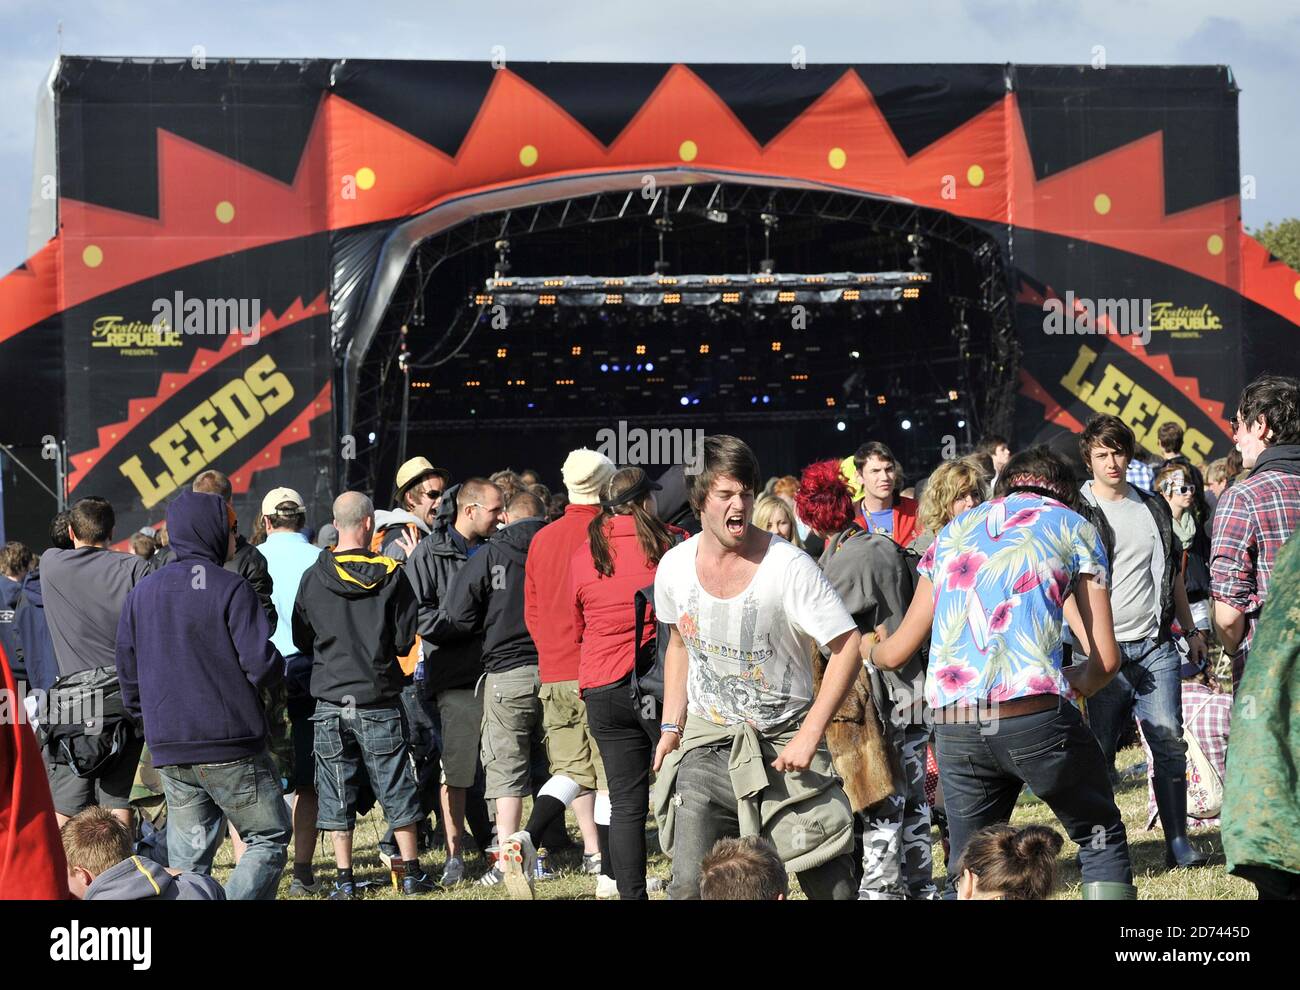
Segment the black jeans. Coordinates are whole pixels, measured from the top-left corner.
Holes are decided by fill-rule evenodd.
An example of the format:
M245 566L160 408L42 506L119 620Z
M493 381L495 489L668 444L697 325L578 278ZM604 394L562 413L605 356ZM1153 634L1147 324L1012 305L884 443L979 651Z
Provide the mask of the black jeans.
M1057 708L1017 717L956 723L935 722L936 754L949 825L950 843L949 897L958 877L962 853L972 834L981 828L1008 821L1024 784L1049 806L1078 846L1083 881L1133 882L1125 828L1115 800L1103 754L1095 736L1072 704L1062 698Z
M646 827L649 803L650 771L659 738L659 706L653 697L637 698L629 676L616 684L583 692L589 726L599 749L607 777L611 806L609 842L613 871L621 899L646 899Z

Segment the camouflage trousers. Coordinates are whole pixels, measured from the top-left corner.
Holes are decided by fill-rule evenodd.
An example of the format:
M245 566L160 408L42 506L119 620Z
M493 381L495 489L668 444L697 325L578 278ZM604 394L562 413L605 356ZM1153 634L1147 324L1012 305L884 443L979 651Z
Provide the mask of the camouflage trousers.
M901 754L907 792L894 795L859 813L863 828L863 870L858 899L871 900L908 899L937 899L938 892L932 876L931 820L924 789L926 752L930 729L924 725L897 725L887 719L886 724L890 744Z

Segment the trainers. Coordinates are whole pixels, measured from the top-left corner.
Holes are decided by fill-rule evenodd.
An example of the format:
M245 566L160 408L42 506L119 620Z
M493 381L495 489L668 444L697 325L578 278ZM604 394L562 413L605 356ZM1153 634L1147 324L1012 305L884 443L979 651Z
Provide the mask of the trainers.
M582 873L590 875L595 875L600 874L602 866L601 857L599 853L592 854L584 853L582 863Z
M495 887L504 883L505 879L504 875L497 866L493 866L478 880L478 884L487 887Z
M447 860L440 881L442 886L447 887L463 883L465 870L463 859L458 856Z
M597 878L596 895L596 899L617 899L619 895L617 884L614 878L609 877L601 873Z
M556 878L556 874L548 869L548 850L545 848L537 849L534 876L536 881L548 881Z
M407 873L402 877L400 891L405 896L410 896L435 892L439 886L438 882L423 871L418 874Z
M343 882L335 881L333 887L328 896L328 899L335 900L362 899L362 894L354 882Z
M501 843L498 865L504 876L507 889L512 899L533 899L537 857L530 837L526 829L515 833Z
M306 884L298 878L294 877L288 890L287 895L293 897L311 897L320 895L326 889L323 881L319 879L310 884Z

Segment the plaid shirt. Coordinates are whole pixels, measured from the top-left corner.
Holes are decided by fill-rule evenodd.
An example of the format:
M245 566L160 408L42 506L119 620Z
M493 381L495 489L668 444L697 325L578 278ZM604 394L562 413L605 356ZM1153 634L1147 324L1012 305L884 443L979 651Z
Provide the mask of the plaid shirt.
M1210 569L1212 598L1245 614L1247 623L1243 647L1248 648L1254 632L1259 610L1267 598L1270 574L1277 553L1292 533L1300 527L1300 476L1266 470L1224 490L1214 512ZM1244 665L1244 654L1233 665L1238 672Z
M1229 692L1217 693L1198 681L1183 680L1181 704L1185 735L1191 735L1221 779L1225 775L1226 755L1230 731L1233 697ZM1139 722L1139 735L1147 761L1148 773L1148 811L1147 830L1152 828L1158 816L1154 793L1154 759ZM1220 818L1198 819L1188 815L1187 825L1199 827L1219 826Z
M1150 492L1154 493L1154 483L1155 473L1151 466L1140 460L1133 458L1129 463L1126 474L1126 481L1130 484Z

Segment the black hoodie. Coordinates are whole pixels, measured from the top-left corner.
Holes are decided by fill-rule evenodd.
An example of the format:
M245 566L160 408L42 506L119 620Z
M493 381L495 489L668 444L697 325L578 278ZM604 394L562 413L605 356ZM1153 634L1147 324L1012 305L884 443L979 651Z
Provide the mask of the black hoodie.
M1264 471L1275 471L1295 476L1300 476L1300 444L1280 444L1268 447L1260 454L1249 476L1253 476Z
M465 634L449 623L445 611L448 591L455 575L470 560L450 533L457 511L458 484L445 491L430 533L419 542L404 566L419 602L419 634L423 640L425 673L424 690L430 695L456 688L474 686L482 673L482 633Z
M364 549L323 552L315 564L303 574L296 597L292 621L294 644L300 652L314 655L310 686L311 696L340 706L397 705L404 679L397 657L410 651L415 642L419 603L398 561Z
M444 604L446 620L462 634L483 634L482 665L488 672L498 673L538 662L537 648L525 624L524 609L525 560L532 538L547 522L542 518L529 518L512 523L501 530L464 565L451 582Z

